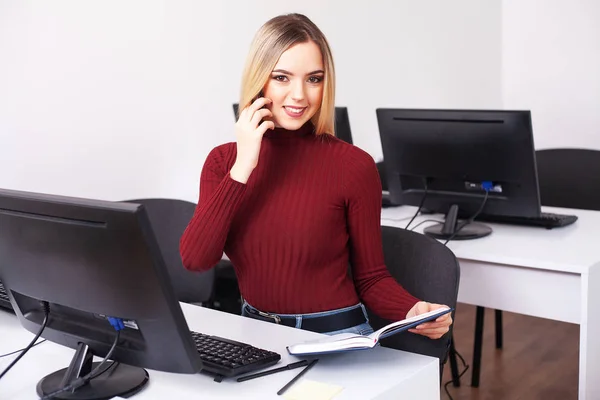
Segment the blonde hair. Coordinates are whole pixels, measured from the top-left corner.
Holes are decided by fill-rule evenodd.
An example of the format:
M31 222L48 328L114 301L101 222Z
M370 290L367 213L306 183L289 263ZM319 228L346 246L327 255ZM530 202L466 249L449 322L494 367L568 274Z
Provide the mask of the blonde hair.
M254 38L248 54L243 72L239 107L239 111L250 105L260 93L266 84L281 55L288 49L297 44L312 41L318 46L323 57L324 71L324 87L321 105L311 120L315 128L315 133L319 135L324 134L335 135L335 75L333 59L329 45L324 35L320 30L310 19L303 15L294 13L275 17L268 21L259 29Z

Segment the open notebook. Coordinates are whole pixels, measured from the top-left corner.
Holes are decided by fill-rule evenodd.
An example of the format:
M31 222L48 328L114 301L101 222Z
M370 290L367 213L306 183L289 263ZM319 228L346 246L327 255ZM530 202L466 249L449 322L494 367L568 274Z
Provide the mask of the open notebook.
M452 308L443 308L389 324L369 335L359 335L351 333L344 333L328 336L319 339L291 345L286 348L291 355L306 355L330 353L353 350L365 350L375 347L380 340L384 338L407 330L413 328L422 323L434 320L443 315L452 311Z

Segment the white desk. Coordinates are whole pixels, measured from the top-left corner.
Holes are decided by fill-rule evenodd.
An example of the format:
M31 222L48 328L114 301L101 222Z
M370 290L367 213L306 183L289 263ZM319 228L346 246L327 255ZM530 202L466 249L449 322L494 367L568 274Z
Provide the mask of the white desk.
M460 261L461 273L458 301L469 304L572 323L580 324L579 379L579 399L600 399L600 248L598 229L600 225L600 212L543 207L543 211L577 215L579 220L570 226L548 230L540 228L485 223L493 228L493 233L487 237L474 240L449 242L448 246ZM382 225L404 228L417 207L403 206L382 209ZM417 216L411 227L426 219L443 219L442 215ZM419 232L432 223L424 223L415 230ZM525 326L522 334L527 334Z
M305 375L306 379L342 386L344 390L334 399L379 399L418 398L424 400L439 400L440 396L438 359L384 348L377 348L370 351L353 352L324 357ZM149 370L150 378L148 386L133 398L137 400L163 399L283 399L275 393L301 370L296 369L240 383L227 379L220 383L214 382L210 376L202 374L175 374ZM275 351L283 355L279 366L298 360L286 353L285 345L318 337L318 334L250 319L190 305L181 304L191 330L225 337ZM66 367L75 351L48 341L31 349L0 382L0 399L21 400L38 399L34 389L39 379L56 370ZM34 336L22 328L14 315L0 311L0 355L26 346ZM0 359L0 370L4 369L15 356Z

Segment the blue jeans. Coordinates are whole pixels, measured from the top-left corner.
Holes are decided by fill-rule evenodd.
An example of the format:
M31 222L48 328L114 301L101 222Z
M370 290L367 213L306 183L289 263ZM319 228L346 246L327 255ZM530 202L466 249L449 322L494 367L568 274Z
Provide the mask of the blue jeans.
M367 335L373 332L373 328L370 326L366 310L363 304L360 303L353 306L323 312L304 314L281 314L269 313L269 314L278 316L284 318L296 318L296 328L301 328L302 320L317 317L332 315L359 307L361 308L365 316L365 323L344 329L330 332L326 332L323 334L331 335L343 333L352 333L360 335ZM244 300L242 307L242 316L252 318L255 316L247 312L247 308L258 311L258 310L250 305Z

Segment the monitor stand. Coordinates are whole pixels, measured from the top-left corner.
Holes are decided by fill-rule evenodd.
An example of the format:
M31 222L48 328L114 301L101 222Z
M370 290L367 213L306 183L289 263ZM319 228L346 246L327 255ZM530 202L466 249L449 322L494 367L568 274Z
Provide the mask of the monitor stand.
M463 220L458 220L458 205L454 204L450 208L446 216L443 225L442 223L431 226L424 229L425 234L436 239L445 240L452 238L452 240L467 240L479 238L487 236L492 233L492 228L484 224L476 222L472 222L463 227L457 233L456 231L467 221Z
M147 371L142 368L107 361L98 373L97 377L91 380L86 384L77 388L73 391L69 390L56 395L53 399L83 399L98 400L109 399L117 396L126 397L133 395L143 388L147 384L149 377ZM92 362L93 356L90 348L86 344L80 343L68 368L61 369L41 379L37 385L37 395L43 397L66 386L77 379L89 374L101 362Z

